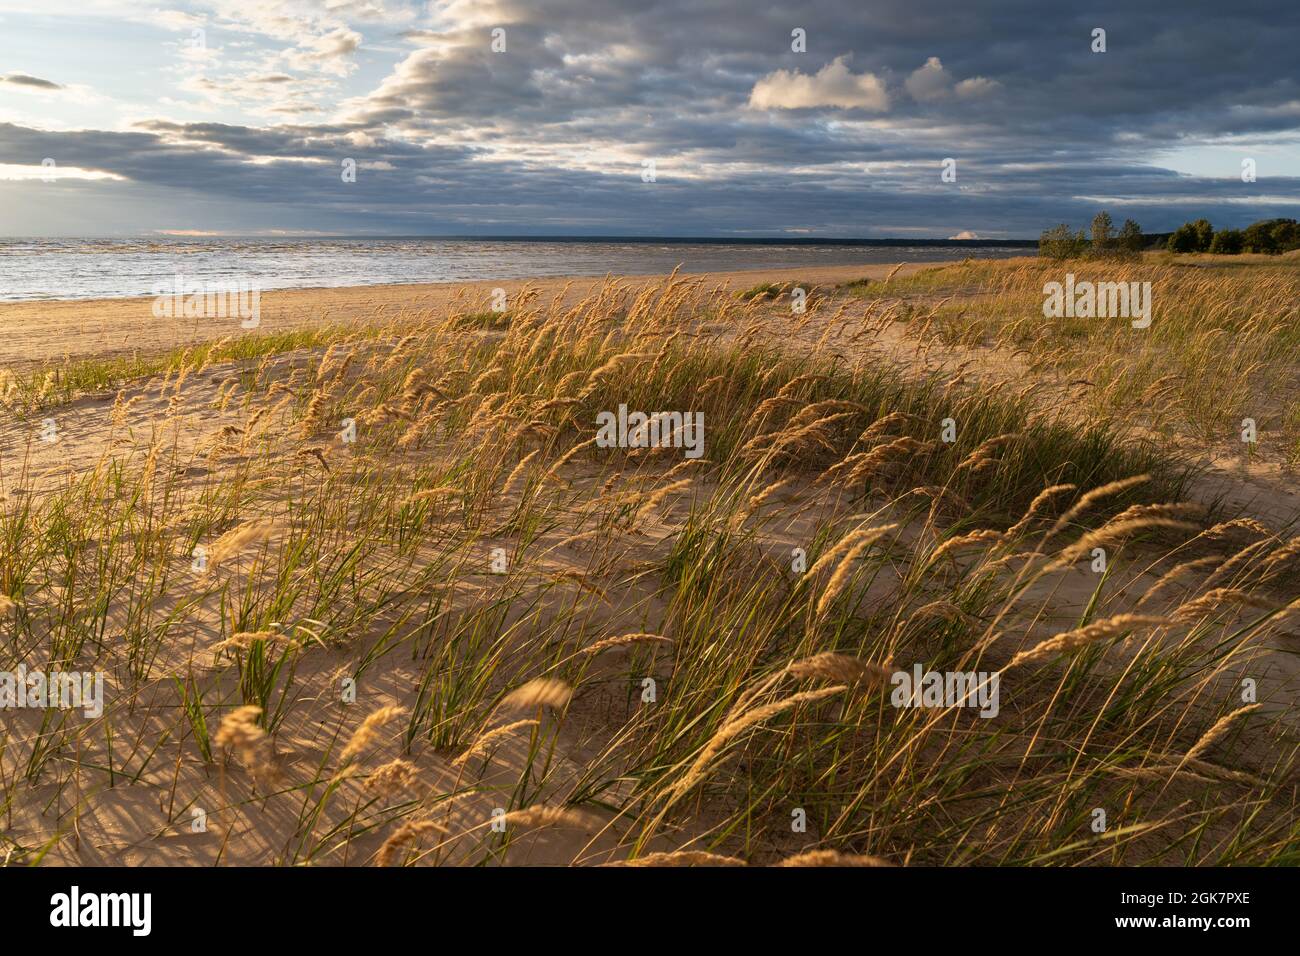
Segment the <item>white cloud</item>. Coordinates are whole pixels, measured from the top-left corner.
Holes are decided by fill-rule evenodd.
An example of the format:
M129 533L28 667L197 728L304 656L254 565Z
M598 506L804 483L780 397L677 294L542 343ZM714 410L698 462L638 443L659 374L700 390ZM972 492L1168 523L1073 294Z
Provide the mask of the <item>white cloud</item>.
M972 99L986 96L998 89L1002 85L996 81L977 76L963 80L956 84L955 91L958 97L964 99Z
M125 177L108 171L87 169L73 166L57 166L10 164L0 163L0 181L29 181L40 180L50 182L61 180L101 180L124 181Z
M363 39L361 34L346 27L340 27L326 34L301 41L297 48L284 51L284 59L292 68L302 71L316 69L338 75L345 75L353 70L352 55L360 45Z
M845 62L846 56L839 56L812 76L795 71L778 70L757 81L750 95L749 107L759 109L792 109L826 107L882 112L889 109L889 97L883 82L873 73L852 74Z
M188 32L192 29L206 27L207 21L205 16L188 12L176 10L150 10L141 14L141 19L155 26L165 29Z

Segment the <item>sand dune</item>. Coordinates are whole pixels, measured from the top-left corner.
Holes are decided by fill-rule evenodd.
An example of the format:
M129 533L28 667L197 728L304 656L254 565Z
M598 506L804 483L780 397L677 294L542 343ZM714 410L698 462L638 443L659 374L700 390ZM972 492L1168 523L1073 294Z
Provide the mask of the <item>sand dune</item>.
M967 313L1014 321L1022 301L995 295L1042 267L1016 262L924 272L917 266L506 285L514 308L481 315L491 288L413 287L267 293L262 324L245 342L288 329L347 326L312 346L269 346L241 357L174 355L152 373L63 399L45 388L10 387L12 416L0 427L0 580L8 665L74 664L106 674L109 691L101 714L7 708L1 759L13 858L102 865L771 863L816 850L861 862L1269 862L1286 849L1295 725L1294 529L1300 514L1282 480L1288 461L1272 444L1238 468L1229 448L1200 443L1203 472L1194 481L1169 465L1195 445L1188 422L1145 419L1109 398L1105 418L1071 384L1078 375L973 329ZM1 347L20 378L92 359L229 337L230 330L196 325L161 336L144 300L4 307L14 332ZM675 446L604 448L593 437L595 412L620 406L659 411L703 409L707 449L698 461ZM900 707L884 683L892 672L994 673L1002 680L996 713L979 715L957 702ZM1086 813L1098 804L1120 834L1091 839ZM792 310L788 286L810 285L809 310ZM39 342L57 342L74 363L51 365ZM1189 800L1203 808L1197 822L1178 812Z

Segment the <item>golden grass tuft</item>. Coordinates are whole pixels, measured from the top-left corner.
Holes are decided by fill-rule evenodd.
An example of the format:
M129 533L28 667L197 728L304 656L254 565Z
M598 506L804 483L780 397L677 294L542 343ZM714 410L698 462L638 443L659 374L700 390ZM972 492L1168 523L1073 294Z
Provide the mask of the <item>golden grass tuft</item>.
M1040 662L1060 655L1071 654L1115 638L1138 628L1167 626L1170 622L1167 618L1150 615L1123 613L1054 636L1027 651L1016 654L1008 664L1007 669L1026 664Z
M556 710L562 710L567 706L573 695L573 687L555 678L538 677L531 680L512 691L502 699L500 707L504 709L527 709L535 707L549 707Z
M340 761L345 762L369 748L375 740L379 730L405 713L407 708L394 705L387 705L372 711L362 722L354 732L345 746L340 756Z
M825 849L808 851L782 860L776 865L782 867L891 867L895 865L880 857L867 855L841 853L834 850Z

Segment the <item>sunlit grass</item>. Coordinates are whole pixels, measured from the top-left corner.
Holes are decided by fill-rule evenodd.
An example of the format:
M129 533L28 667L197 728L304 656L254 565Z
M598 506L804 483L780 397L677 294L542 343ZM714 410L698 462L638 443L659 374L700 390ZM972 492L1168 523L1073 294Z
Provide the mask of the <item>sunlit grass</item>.
M10 444L0 525L0 664L104 670L111 682L102 718L65 711L21 714L8 726L0 782L9 863L75 853L91 794L141 793L185 841L181 863L530 863L536 828L575 831L560 862L605 862L661 853L680 865L720 857L763 864L815 849L903 864L1296 863L1295 740L1285 721L1242 708L1238 673L1286 620L1300 547L1256 522L1225 522L1186 501L1191 465L1088 410L1042 408L1031 394L850 359L832 348L791 351L737 341L763 315L764 297L710 294L673 282L647 292L608 294L569 311L512 303L510 314L408 316L401 324L256 335L138 359L72 363L11 381L10 409L29 430L77 395L122 389L65 441L100 442L76 469L36 442ZM594 443L596 414L618 408L704 413L705 456L693 463L677 448L601 448ZM1000 713L987 718L964 706L894 707L886 675L913 669L1001 673ZM1000 337L1041 271L953 266L961 284L981 276L1006 303L977 330ZM887 287L942 291L944 272ZM699 316L737 335L698 331ZM192 836L196 808L209 830Z

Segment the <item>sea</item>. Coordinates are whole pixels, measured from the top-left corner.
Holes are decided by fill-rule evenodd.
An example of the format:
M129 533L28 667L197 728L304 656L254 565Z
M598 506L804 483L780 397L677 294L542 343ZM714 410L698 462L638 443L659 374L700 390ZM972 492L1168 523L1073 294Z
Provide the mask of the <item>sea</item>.
M569 238L399 238L352 237L302 238L155 237L139 239L69 238L0 238L0 301L115 298L156 294L162 286L172 290L179 275L186 283L235 282L259 289L336 287L385 284L455 282L557 276L645 275L671 272L676 267L687 273L772 268L861 265L902 262L944 262L1034 254L1035 243L851 240L807 241Z

